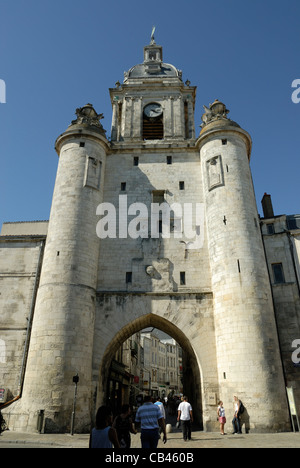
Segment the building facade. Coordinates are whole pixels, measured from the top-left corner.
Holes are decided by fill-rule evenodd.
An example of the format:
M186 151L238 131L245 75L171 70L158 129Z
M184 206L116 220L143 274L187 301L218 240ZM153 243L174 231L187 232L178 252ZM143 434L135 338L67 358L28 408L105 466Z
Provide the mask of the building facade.
M164 398L171 394L179 394L183 392L182 381L182 350L175 340L171 339L165 339L161 340L154 332L141 333L141 346L143 350L143 363L141 363L142 381L141 391L156 397Z
M76 110L76 118L55 143L59 161L49 223L4 224L0 238L1 256L1 279L0 384L9 396L4 414L12 430L35 431L38 415L43 413L43 431L60 432L69 429L73 402L73 375L79 374L76 431L88 431L98 406L107 401L109 373L113 357L123 343L143 328L154 327L165 332L178 342L184 353L183 379L184 389L193 405L196 421L208 431L217 429L216 406L219 397L230 410L234 394L238 394L246 407L250 431L282 431L291 429L285 386L292 387L300 405L299 371L292 359L294 341L300 338L299 285L299 237L295 229L286 234L283 219L264 219L261 231L249 164L252 143L250 135L228 116L229 110L218 100L205 109L200 135L196 134L194 119L196 88L188 81L183 83L181 70L163 61L163 49L153 39L144 49L144 62L126 71L123 83L110 90L113 112L110 142L100 122L102 117L90 104ZM278 282L280 271L278 264L282 264L285 282ZM273 221L275 232L268 231Z

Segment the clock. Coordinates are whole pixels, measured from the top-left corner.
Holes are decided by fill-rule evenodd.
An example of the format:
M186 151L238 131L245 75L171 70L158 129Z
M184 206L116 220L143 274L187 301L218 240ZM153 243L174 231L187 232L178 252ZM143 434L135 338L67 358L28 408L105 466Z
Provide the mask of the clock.
M144 110L144 114L149 118L153 118L161 116L163 111L161 106L159 104L155 103L152 103L145 106Z

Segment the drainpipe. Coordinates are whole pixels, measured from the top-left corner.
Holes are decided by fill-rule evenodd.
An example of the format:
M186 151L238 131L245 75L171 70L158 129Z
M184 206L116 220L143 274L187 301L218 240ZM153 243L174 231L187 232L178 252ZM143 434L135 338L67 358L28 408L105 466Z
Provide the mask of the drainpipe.
M7 402L0 406L0 410L9 406L13 403L20 399L22 395L27 359L30 342L31 332L34 314L36 300L40 277L42 265L45 244L45 240L42 240L40 244L39 253L39 258L36 272L34 285L30 309L30 314L28 319L28 323L24 348L20 375L18 387L18 395L13 399Z

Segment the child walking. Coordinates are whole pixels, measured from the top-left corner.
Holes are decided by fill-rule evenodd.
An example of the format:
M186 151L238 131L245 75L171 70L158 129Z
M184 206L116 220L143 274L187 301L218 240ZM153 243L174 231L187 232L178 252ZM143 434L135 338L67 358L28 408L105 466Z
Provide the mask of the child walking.
M219 401L218 406L218 414L220 426L221 435L225 435L224 431L224 427L226 423L225 410L222 401Z

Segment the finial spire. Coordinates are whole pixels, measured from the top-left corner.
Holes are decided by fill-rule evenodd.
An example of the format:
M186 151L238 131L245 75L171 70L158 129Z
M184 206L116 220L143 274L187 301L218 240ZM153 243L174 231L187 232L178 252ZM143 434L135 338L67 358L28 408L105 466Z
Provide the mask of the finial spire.
M153 45L151 44L155 44L155 40L154 35L156 28L156 26L153 26L152 29L151 36L151 40L150 44Z

